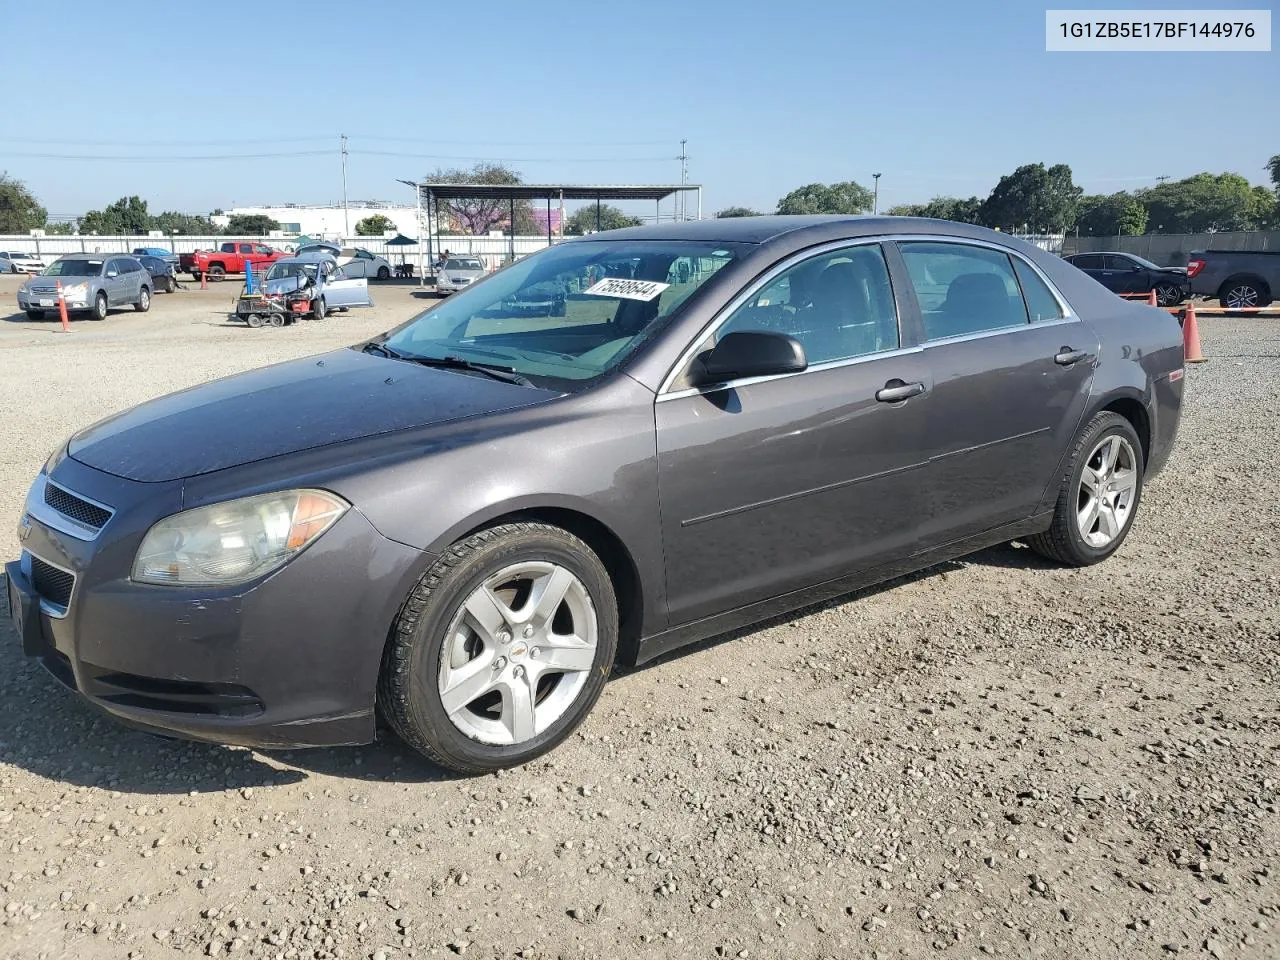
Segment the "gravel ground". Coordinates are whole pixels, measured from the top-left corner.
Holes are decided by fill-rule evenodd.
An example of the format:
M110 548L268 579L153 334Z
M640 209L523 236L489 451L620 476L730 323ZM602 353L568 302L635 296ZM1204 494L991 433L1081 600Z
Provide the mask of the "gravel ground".
M217 956L387 958L457 955L524 958L647 957L1271 957L1280 955L1280 836L1276 815L1280 736L1275 650L1280 637L1280 321L1203 319L1207 363L1190 369L1181 439L1167 471L1149 486L1133 535L1113 560L1082 572L1052 568L1017 546L1002 547L618 675L581 732L545 760L495 777L448 777L389 738L370 748L269 754L162 740L123 729L79 704L20 656L8 621L0 621L0 871L0 955L10 958ZM8 414L0 462L0 517L17 519L26 486L59 438L121 406L226 373L347 343L411 315L413 287L378 287L379 308L285 330L252 331L222 325L229 286L159 298L151 314L78 322L70 336L50 324L0 323L0 397ZM8 518L0 531L6 556L17 547ZM0 277L0 302L12 303L12 282Z

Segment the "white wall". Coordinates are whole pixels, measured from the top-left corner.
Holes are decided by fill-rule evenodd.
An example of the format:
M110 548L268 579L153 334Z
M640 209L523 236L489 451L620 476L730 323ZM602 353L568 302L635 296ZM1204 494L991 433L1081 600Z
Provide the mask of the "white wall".
M212 220L224 228L230 215L265 215L282 224L299 224L299 233L315 238L339 237L344 233L344 215L341 207L237 207ZM354 205L349 207L347 232L354 233L356 224L369 216L382 215L393 221L395 231L416 239L419 232L416 209L412 207L367 207Z

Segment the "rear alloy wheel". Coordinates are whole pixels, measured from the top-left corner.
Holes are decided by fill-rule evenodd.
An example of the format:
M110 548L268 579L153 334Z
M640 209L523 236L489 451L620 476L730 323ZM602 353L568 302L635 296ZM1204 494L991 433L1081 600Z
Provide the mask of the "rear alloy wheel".
M151 296L148 288L144 287L140 290L138 302L134 304L135 308L138 312L146 312L150 309L151 301Z
M1177 305L1182 302L1183 298L1182 290L1176 284L1162 284L1155 287L1157 305L1163 307L1172 307Z
M93 310L91 315L93 319L98 321L105 320L108 314L108 300L105 292L99 292L95 297Z
M1257 284L1251 281L1237 281L1229 284L1220 297L1220 306L1226 309L1245 309L1261 306L1264 297Z
M559 745L584 720L602 690L617 649L617 607L612 583L602 563L584 542L561 528L523 521L486 529L448 548L422 578L401 611L385 655L379 683L378 705L385 718L408 744L441 765L466 773L482 773L523 764Z
M1118 549L1127 535L1140 502L1145 468L1140 440L1130 422L1115 412L1104 411L1093 418L1078 436L1059 495L1050 529L1029 539L1029 545L1042 555L1071 566L1086 566L1102 561Z
M218 265L213 265L208 268L207 272L209 279L214 282L220 282L224 279L225 271L223 267Z

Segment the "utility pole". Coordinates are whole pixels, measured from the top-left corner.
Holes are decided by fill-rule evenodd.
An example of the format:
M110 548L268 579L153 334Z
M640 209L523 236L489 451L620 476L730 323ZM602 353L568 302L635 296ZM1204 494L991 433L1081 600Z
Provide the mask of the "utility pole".
M1156 177L1157 181L1162 184L1169 179L1169 175L1162 175Z
M873 215L878 215L878 183L882 173L874 173L873 176L874 183L873 202Z
M347 238L350 234L350 229L348 212L347 189L347 139L346 135L340 135L340 139L342 174L343 206L344 220L344 233L343 242L345 246Z
M686 149L687 139L681 139L681 154L677 157L681 162L681 185L683 188L687 181L687 162L688 158ZM684 220L686 211L686 202L684 189L680 193L679 206L680 220Z

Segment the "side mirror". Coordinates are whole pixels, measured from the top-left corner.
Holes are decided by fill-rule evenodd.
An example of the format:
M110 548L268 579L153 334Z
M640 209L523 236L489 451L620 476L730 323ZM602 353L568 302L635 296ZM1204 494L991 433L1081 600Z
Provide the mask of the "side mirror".
M739 378L776 375L804 371L808 366L802 345L794 337L776 332L760 331L742 331L728 334L701 360L694 372L694 381L700 385L720 383Z
M118 276L118 271L114 269L107 270L106 277L109 278L114 278Z

